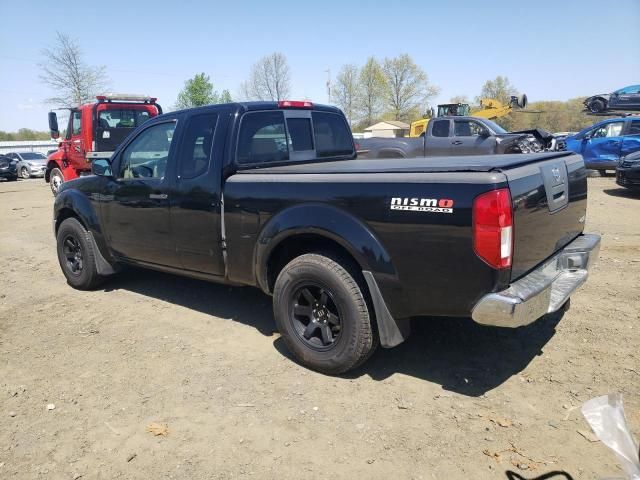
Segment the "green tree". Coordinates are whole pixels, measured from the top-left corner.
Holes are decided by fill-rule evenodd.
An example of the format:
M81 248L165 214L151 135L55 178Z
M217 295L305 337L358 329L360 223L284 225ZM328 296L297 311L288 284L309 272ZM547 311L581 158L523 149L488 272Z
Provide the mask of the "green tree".
M230 92L226 89L221 92L217 103L230 103L233 101Z
M480 99L485 98L495 99L505 104L509 103L511 96L518 95L518 90L512 85L507 77L497 76L495 79L486 81L482 87L480 95L477 99L478 103Z
M386 58L382 68L386 82L386 108L395 120L409 121L420 116L425 109L427 101L440 91L437 87L429 83L427 74L417 65L408 54L403 54L393 58Z
M379 62L374 57L370 57L361 70L359 76L359 93L356 100L357 109L360 113L364 127L370 126L378 119L383 107L383 98L386 90L385 77Z
M335 84L333 88L333 99L336 105L342 109L346 116L352 126L356 112L359 86L359 70L357 66L353 64L347 64L342 67L336 78Z
M183 88L178 94L175 109L182 109L218 103L218 96L214 89L213 83L210 81L210 77L204 73L199 73L192 78L187 80Z

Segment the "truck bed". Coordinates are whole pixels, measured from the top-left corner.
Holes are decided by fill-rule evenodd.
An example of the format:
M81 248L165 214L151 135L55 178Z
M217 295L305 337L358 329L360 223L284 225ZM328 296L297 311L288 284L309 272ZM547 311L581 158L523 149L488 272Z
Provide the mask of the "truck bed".
M562 158L572 155L571 152L549 152L536 154L515 154L472 156L400 158L394 159L371 159L331 162L322 162L304 163L273 167L259 168L243 171L242 173L302 174L309 173L317 174L372 173L418 173L441 172L482 172L501 171L515 168L538 162Z

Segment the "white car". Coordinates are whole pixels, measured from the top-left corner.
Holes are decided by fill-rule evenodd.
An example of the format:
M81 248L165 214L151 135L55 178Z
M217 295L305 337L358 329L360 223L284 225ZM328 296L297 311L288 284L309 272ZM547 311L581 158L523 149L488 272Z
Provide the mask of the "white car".
M14 152L7 154L7 156L16 160L17 162L17 170L18 174L21 178L26 179L33 177L44 177L47 163L47 158L44 154L37 152Z

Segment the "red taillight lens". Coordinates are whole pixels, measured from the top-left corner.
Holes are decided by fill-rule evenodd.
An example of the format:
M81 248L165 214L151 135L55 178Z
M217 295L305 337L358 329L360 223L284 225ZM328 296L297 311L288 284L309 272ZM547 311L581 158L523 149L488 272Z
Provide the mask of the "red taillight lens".
M313 103L308 101L297 101L283 100L278 102L278 107L281 108L313 108Z
M513 245L513 217L510 193L507 187L482 194L474 199L473 208L473 237L474 249L477 255L493 268L500 269L508 268L512 265Z

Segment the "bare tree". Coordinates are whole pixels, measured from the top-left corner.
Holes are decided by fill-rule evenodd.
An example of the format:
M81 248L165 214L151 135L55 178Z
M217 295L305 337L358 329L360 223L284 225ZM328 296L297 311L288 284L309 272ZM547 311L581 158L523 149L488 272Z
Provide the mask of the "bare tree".
M291 89L290 82L290 70L286 58L283 54L275 52L262 58L253 65L249 79L241 84L240 89L241 95L247 99L252 100L267 100L278 101L288 97Z
M351 125L353 124L357 100L359 84L359 70L357 66L353 64L348 64L343 66L337 76L335 84L333 88L333 97L336 105L342 109Z
M382 101L386 87L384 74L380 65L374 57L370 57L360 71L359 82L358 108L361 113L363 123L370 127L378 118L382 109Z
M40 78L42 82L46 84L55 92L55 96L49 98L46 102L62 107L73 107L89 101L106 88L108 81L105 66L91 66L86 64L83 59L83 54L76 40L63 33L56 32L56 38L53 47L44 49L42 53L45 58L44 62L39 65L41 71Z
M382 67L387 82L387 106L395 120L409 120L413 117L419 116L429 98L433 97L438 93L439 89L428 82L428 76L420 67L415 64L409 55L403 54L394 58L386 58Z

